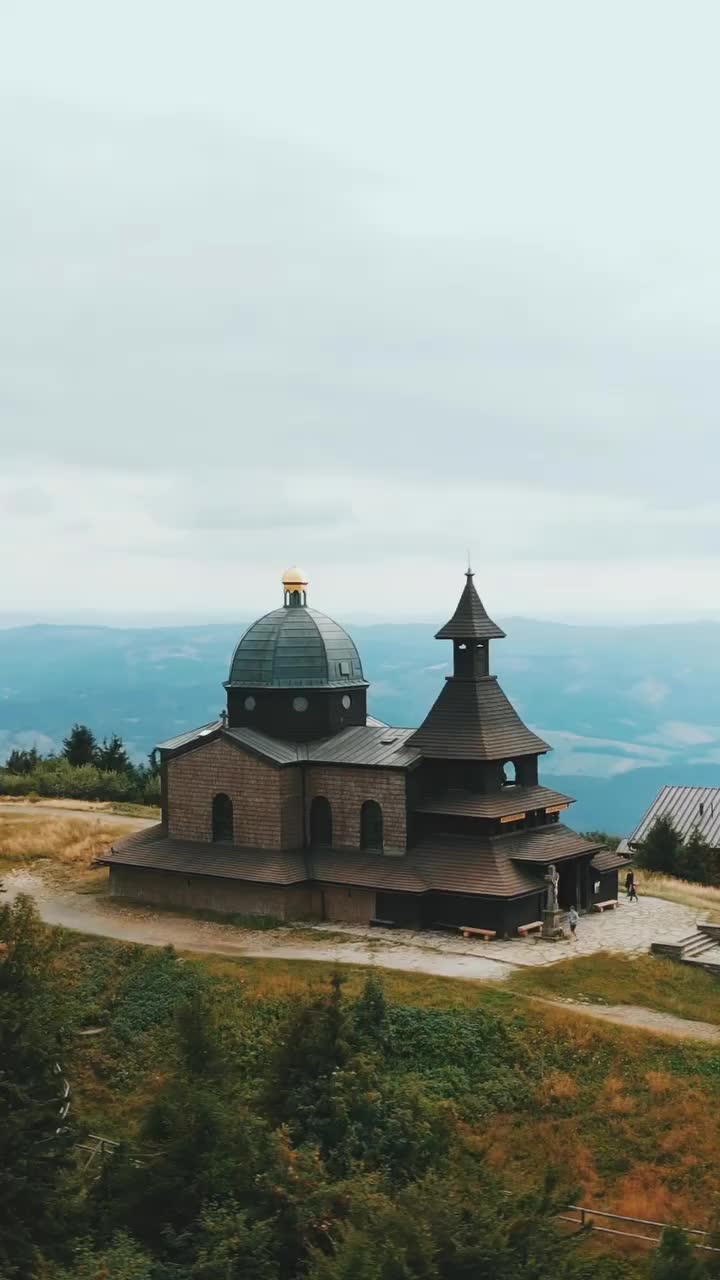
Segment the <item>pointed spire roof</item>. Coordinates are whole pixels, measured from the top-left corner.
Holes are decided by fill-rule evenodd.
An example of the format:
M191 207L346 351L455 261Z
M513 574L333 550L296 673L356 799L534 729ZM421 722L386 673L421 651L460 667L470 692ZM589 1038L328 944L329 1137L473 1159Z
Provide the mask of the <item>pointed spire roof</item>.
M469 567L466 573L466 583L453 616L436 634L436 639L479 639L504 638L506 633L489 617L475 588L473 572Z
M494 676L472 680L447 679L437 699L420 728L408 740L408 745L430 758L438 758L488 761L509 759L515 756L546 753L550 747L523 723Z

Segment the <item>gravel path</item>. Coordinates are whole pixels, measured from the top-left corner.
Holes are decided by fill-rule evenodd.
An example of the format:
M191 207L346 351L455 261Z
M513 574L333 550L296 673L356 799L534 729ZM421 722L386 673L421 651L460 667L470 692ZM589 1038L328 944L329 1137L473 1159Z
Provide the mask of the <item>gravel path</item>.
M397 941L385 942L372 936L353 940L341 931L336 934L337 941L327 941L327 926L315 940L293 940L294 930L255 931L164 912L157 913L140 906L123 905L103 895L69 891L36 871L24 867L4 875L3 883L10 901L20 893L32 894L45 922L79 931L154 946L174 945L176 949L224 955L350 963L470 979L501 980L512 972L512 967L482 956L455 954L443 955Z

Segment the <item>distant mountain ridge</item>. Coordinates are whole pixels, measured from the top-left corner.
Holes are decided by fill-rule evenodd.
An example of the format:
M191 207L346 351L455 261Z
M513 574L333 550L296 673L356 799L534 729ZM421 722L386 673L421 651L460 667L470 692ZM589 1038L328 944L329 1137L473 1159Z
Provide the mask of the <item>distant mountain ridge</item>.
M720 622L654 624L627 627L585 626L516 618L502 621L509 638L492 643L492 665L506 691L527 723L555 748L543 763L543 773L579 800L572 813L572 824L582 828L603 827L623 834L634 826L660 785L666 782L716 785L720 776ZM239 622L150 627L36 624L0 630L0 760L16 745L53 749L75 720L86 721L100 737L118 731L135 757L142 757L161 739L215 717L224 702L224 681L233 650L245 624ZM350 627L370 682L370 712L394 725L420 724L450 669L450 645L433 640L435 625L419 623L354 624Z

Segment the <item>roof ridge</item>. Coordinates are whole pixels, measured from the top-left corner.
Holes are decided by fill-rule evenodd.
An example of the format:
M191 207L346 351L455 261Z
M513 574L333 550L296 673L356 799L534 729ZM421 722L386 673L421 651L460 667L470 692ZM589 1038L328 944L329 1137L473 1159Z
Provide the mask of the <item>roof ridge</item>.
M315 616L316 611L311 610L308 606L303 606L305 611L313 625L321 642L322 653L325 670L325 680L329 682L330 674L327 650L323 634ZM275 654L275 649L273 652L273 659ZM278 638L280 633L278 630ZM319 615L325 617L326 615Z

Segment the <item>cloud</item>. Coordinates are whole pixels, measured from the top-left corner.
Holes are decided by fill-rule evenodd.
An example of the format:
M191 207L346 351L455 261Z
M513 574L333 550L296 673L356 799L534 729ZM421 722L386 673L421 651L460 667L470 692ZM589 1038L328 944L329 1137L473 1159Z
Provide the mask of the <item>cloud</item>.
M654 707L663 703L671 692L670 687L663 682L652 677L648 677L636 683L628 690L629 696L649 707Z
M675 721L668 721L660 724L652 735L645 735L642 740L648 742L671 746L684 747L699 746L716 742L720 739L720 727L714 727Z
M85 0L68 0L74 20L62 22L50 5L12 6L0 62L6 90L0 120L4 194L0 207L3 465L16 489L0 496L0 537L19 549L6 572L3 594L12 607L101 597L138 608L148 605L222 607L231 563L248 608L267 599L267 576L296 558L327 584L327 607L356 605L359 579L367 584L366 608L436 612L427 590L449 595L469 544L496 612L640 614L708 608L720 559L716 360L719 179L706 159L713 149L712 55L718 15L707 8L708 35L689 72L680 61L672 22L653 14L654 57L648 62L646 15L551 0L538 11L524 5L520 47L513 6L487 12L460 0L451 23L439 24L431 5L412 6L413 58L406 57L408 9L369 2L349 41L346 16L332 4L256 6L249 15L228 0L210 0L211 21L183 2L128 0L117 20Z

